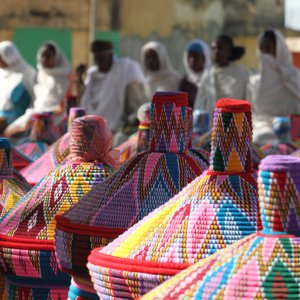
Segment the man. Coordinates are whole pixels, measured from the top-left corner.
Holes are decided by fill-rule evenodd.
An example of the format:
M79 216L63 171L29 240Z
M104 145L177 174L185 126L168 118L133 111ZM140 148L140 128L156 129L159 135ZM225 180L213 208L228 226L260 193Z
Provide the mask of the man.
M143 87L144 75L138 63L128 58L116 58L113 54L113 49L111 41L104 41L96 40L91 45L91 52L93 53L95 65L89 68L86 80L86 88L81 99L81 104L86 110L87 114L94 114L103 116L107 121L110 128L115 134L115 145L122 142L124 133L128 127L134 125L137 110L141 104L143 104L145 99L143 91Z

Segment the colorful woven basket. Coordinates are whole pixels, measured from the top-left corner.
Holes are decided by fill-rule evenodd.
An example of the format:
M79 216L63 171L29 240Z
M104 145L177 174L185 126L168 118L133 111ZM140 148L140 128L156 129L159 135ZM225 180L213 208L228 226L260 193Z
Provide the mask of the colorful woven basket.
M50 147L46 153L45 153L30 165L27 167L21 170L21 174L26 178L29 183L33 186L43 178L47 174L52 170L57 167L62 166L66 163L67 159L70 149L70 133L67 133L52 145ZM85 110L81 108L74 108L70 110L68 125L69 124L68 130L70 131L71 125L76 118L80 117L85 115Z
M217 102L214 114L210 163L210 169L201 176L197 178L172 199L162 206L155 210L118 238L101 250L95 248L89 257L88 267L96 290L101 299L120 298L134 299L144 294L181 270L250 234L256 232L259 226L258 219L257 191L255 173L252 169L251 145L252 131L251 112L249 102L241 100L222 99Z
M265 155L270 155L274 154L283 155L287 155L291 154L297 150L297 147L294 145L290 143L275 143L273 144L266 144L260 147L260 149L264 154Z
M32 163L33 161L33 160L18 150L14 147L11 147L11 153L12 165L14 169L20 170L26 167Z
M128 140L120 145L116 149L120 150L120 159L122 163L127 160L136 154L144 151L148 150L149 146L150 126L150 117L151 103L145 103L138 109L137 116L139 120L139 125L137 133L133 134Z
M69 111L68 120L68 131L70 131L74 120L77 118L81 117L86 115L86 112L84 108L78 107L71 107Z
M8 139L0 138L0 216L2 216L11 208L17 203L19 199L23 197L30 189L30 186L23 180L18 175L13 169L11 165L11 145Z
M184 271L146 295L143 299L280 299L300 299L300 271L299 267L300 247L300 159L284 156L269 156L261 162L258 181L260 202L260 211L264 230L243 239L224 251L218 252L211 257L198 263Z
M150 150L139 153L126 162L106 181L98 185L75 206L62 216L56 216L57 226L55 237L56 243L56 251L60 266L65 271L73 275L88 277L87 265L87 257L93 248L106 245L115 238L150 212L170 199L185 186L199 175L208 167L207 153L194 150L189 152L188 147L190 141L192 126L192 113L188 107L187 94L183 93L169 93L156 93L153 98L151 114L150 135Z
M13 168L11 164L12 164L11 151L12 149L9 140L4 138L0 138L0 216L2 216L11 208L30 190L30 186L18 171ZM5 280L3 276L4 275L0 275L0 299L4 299L3 298L5 287Z
M27 138L19 143L16 148L22 153L29 157L33 160L35 160L45 153L48 149L50 144L54 141L52 137L51 132L50 120L51 116L48 114L36 113L32 116L32 126L29 138Z
M100 126L100 120L104 122L102 118L95 116L89 116L74 120L72 129L69 162L66 166L57 168L49 173L2 218L0 224L0 272L4 273L7 279L6 291L8 299L66 299L70 281L70 277L59 270L54 251L54 235L55 223L54 216L58 213L63 213L76 203L96 184L112 173L112 168L100 162L99 137L103 131ZM110 140L106 139L106 144L112 143L112 135Z

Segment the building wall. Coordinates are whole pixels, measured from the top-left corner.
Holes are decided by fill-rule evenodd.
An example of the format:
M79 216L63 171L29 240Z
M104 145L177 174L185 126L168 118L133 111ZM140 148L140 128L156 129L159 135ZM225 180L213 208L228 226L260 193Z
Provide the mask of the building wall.
M265 28L273 26L277 28L283 29L283 0L153 0L98 0L97 15L97 32L111 32L108 36L114 39L115 44L120 47L120 53L138 60L140 56L140 49L145 42L155 39L162 42L166 45L172 61L176 68L183 72L182 56L184 47L188 41L194 38L202 38L210 44L215 37L222 32L233 35L236 44L243 45L248 49L241 63L252 69L258 67L255 53L257 33ZM88 60L89 38L88 33L90 0L0 0L0 40L15 38L17 29L29 29L28 34L32 28L48 28L58 30L62 29L70 31L70 57L74 66L82 62L86 64ZM288 36L299 36L297 32L285 31ZM21 48L27 42L25 33ZM27 48L31 47L29 37ZM114 34L119 31L119 35ZM118 35L120 40L118 45ZM33 46L33 51L37 51Z

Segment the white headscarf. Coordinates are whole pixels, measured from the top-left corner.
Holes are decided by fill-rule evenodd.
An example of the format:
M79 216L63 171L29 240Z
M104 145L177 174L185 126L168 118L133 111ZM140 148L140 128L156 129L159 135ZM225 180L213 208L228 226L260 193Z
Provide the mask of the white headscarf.
M250 78L249 95L249 99L254 102L254 140L259 143L270 141L275 138L273 133L272 122L273 118L279 116L287 116L290 114L300 114L300 73L298 69L292 65L292 56L285 42L283 35L278 30L273 30L276 37L276 53L275 57L269 54L262 53L258 48L258 56L260 60L260 74ZM258 44L259 46L264 33L261 33L258 39Z
M57 44L52 41L48 41L38 50L37 57L37 62L38 74L37 83L34 88L35 96L34 107L36 111L53 111L56 106L60 104L67 92L70 82L68 76L71 70L70 65L63 53L61 51ZM56 62L54 68L44 68L41 63L41 54L46 44L52 45L55 49Z
M3 61L6 63L7 67L3 69L4 73L2 73L7 75L5 76L10 76L15 73L21 74L24 85L28 92L33 96L32 88L35 83L36 77L36 72L33 67L28 64L21 55L16 46L10 41L2 41L0 44L0 55Z
M151 99L152 95L157 91L177 91L179 87L180 76L175 70L172 65L170 60L166 49L163 44L155 41L151 41L144 45L141 50L141 61L144 69L147 76L147 80L145 86L145 90L147 97ZM160 67L158 71L151 71L146 68L145 61L145 55L146 51L150 50L150 49L156 52L159 60L159 67Z
M124 112L125 106L134 102L134 99L128 97L128 92L127 88L136 85L142 88L142 84L144 81L144 75L140 66L138 63L126 57L121 58L113 57L113 62L111 67L108 72L104 73L100 72L97 66L90 67L88 71L87 84L84 92L81 98L81 106L86 109L87 114L93 114L103 116L107 121L109 126L113 131L117 131L123 124L122 116ZM145 99L138 99L138 101L142 101Z
M300 76L299 72L292 63L292 56L288 48L283 35L277 30L272 30L275 34L276 38L276 56L274 57L270 55L261 53L261 52L258 48L258 54L260 61L260 67L262 73L264 66L264 64L280 73L283 85L300 101ZM260 43L263 37L263 33L261 33L257 42Z
M188 43L186 47L185 48L183 56L183 62L188 78L194 83L195 83L198 87L203 73L205 69L209 68L211 64L211 55L209 46L202 40L199 39L195 39ZM203 71L199 72L195 72L195 71L191 69L188 63L188 50L192 44L197 44L203 49L204 61L204 67Z
M50 41L45 43L38 51L37 58L38 64L37 62L38 73L37 78L37 82L34 87L34 95L35 97L32 108L27 109L24 115L20 117L7 127L9 131L15 128L23 128L28 122L32 116L36 112L51 112L55 111L58 106L62 101L67 92L70 82L68 76L71 70L69 63L65 57L62 53L60 49L54 42ZM43 49L45 44L50 44L54 46L55 50L56 60L56 65L52 68L45 68L40 64L41 58L41 53ZM55 121L60 120L60 116L57 116Z

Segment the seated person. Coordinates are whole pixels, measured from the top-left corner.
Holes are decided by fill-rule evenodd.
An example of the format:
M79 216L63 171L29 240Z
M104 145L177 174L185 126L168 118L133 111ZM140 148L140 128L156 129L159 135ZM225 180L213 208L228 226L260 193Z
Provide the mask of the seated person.
M8 124L12 123L16 119L22 115L32 102L33 94L33 89L36 79L36 72L23 58L14 44L9 41L2 41L0 44L0 83L1 87L0 92L0 117Z
M47 42L38 50L37 61L38 59L37 69L38 67L37 82L33 87L34 93L34 99L32 107L27 109L24 115L17 119L12 124L8 126L4 133L6 137L10 137L18 132L27 130L30 126L30 122L31 116L35 113L52 113L58 120L64 111L63 105L64 101L63 100L68 90L70 82L68 77L70 72L70 67L69 63L57 45L53 42Z

